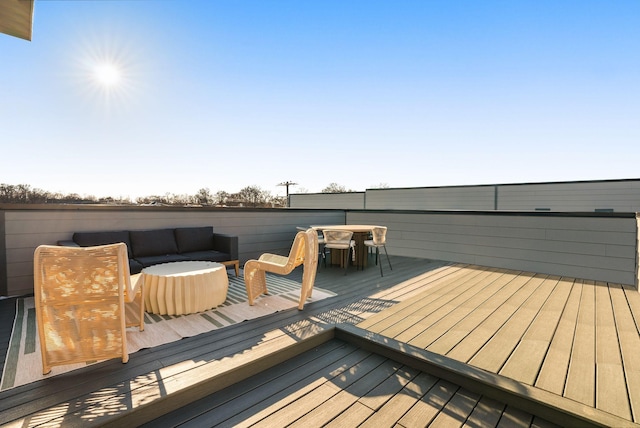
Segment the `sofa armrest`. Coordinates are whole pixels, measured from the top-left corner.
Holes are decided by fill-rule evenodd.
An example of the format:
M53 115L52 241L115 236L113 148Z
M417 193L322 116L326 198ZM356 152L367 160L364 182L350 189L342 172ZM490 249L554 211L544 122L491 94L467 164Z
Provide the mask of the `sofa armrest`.
M226 253L230 255L230 260L238 260L238 237L224 234L213 233L213 248L214 250Z
M61 240L57 241L57 243L58 246L72 247L81 247L77 243L72 240Z

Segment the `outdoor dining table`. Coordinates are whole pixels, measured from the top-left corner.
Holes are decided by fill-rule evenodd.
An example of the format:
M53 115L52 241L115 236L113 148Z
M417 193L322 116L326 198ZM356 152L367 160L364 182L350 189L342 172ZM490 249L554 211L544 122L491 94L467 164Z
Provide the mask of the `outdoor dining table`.
M374 227L380 227L377 225L351 224L345 225L318 225L320 226L313 225L309 227L317 231L321 231L326 229L335 230L344 230L353 232L353 239L355 243L355 264L357 268L363 268L367 266L367 250L364 241L367 240Z

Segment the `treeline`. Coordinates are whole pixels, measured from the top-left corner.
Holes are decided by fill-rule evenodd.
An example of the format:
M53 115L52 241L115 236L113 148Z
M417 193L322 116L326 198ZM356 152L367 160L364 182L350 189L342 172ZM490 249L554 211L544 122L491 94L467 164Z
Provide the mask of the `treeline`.
M207 188L203 188L193 195L168 193L164 195L155 195L139 197L134 201L128 198L122 198L106 197L100 198L90 195L81 196L75 193L67 194L55 193L32 187L25 184L14 185L8 184L0 184L0 203L35 204L59 203L64 204L100 204L123 205L152 205L185 206L193 205L208 206L281 207L286 206L286 197L272 196L269 191L264 190L257 186L248 186L235 193L230 193L223 191L219 191L214 194Z
M122 198L106 197L100 198L90 195L81 196L75 193L68 194L54 193L22 184L16 185L0 184L0 203L35 204L45 204L49 203L64 204L99 204L122 205L152 205L175 206L204 206L237 207L287 207L286 197L273 195L268 191L262 189L258 186L248 186L235 193L229 193L225 191L220 191L213 193L207 188L202 188L194 195L167 193L163 195L155 195L139 197L134 201L128 198ZM354 192L336 183L331 183L323 189L321 193L331 193ZM385 184L381 183L378 188L389 187Z

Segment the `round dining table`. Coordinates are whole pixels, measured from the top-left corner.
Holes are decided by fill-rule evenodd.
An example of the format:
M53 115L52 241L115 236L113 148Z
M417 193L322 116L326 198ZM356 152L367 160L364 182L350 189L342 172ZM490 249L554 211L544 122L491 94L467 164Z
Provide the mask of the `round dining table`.
M344 230L353 232L353 239L355 243L355 264L357 268L363 268L367 266L367 250L364 241L368 239L370 234L375 227L381 227L377 225L357 224L344 224L342 225L314 225L310 226L313 230L320 231L328 229L333 230Z

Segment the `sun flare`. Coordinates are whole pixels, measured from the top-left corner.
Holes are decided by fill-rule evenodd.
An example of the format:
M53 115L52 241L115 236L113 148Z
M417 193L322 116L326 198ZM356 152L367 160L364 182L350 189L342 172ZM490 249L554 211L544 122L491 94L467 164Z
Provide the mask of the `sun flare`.
M102 85L108 87L112 87L116 85L120 82L121 73L118 67L113 64L101 64L95 67L94 76L97 82Z
M73 72L69 73L70 82L84 100L89 102L91 107L102 113L123 113L132 109L139 98L146 84L143 71L145 67L142 61L147 55L136 45L109 31L104 30L79 39L77 48L69 50Z

